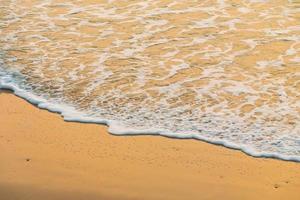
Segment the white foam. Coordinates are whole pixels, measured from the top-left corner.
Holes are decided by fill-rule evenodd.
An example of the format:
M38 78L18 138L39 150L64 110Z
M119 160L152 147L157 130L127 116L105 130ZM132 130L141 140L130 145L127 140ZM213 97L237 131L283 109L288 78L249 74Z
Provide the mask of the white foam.
M159 135L173 138L188 139L195 139L207 142L213 144L221 145L230 148L240 150L249 155L256 157L274 158L289 161L293 161L300 162L300 156L284 155L279 153L271 152L261 152L254 149L250 146L240 143L236 143L229 141L225 139L211 138L200 135L198 132L189 131L177 132L177 133L162 129L150 128L142 129L144 128L137 129L130 127L126 126L121 122L113 120L103 119L96 118L87 116L85 113L77 111L75 108L66 104L58 104L50 101L18 87L9 76L6 75L0 67L0 89L8 89L14 92L14 94L20 97L25 99L31 103L42 109L46 109L52 112L58 113L63 117L65 121L79 122L84 123L90 123L103 124L109 126L108 131L115 135ZM211 134L215 134L213 129ZM209 124L210 120L207 121Z
M186 2L194 5L178 8L176 0L161 6L156 2L134 1L125 6L112 1L113 5L97 3L90 5L84 5L69 3L57 3L49 0L41 2L36 2L32 9L23 4L11 3L8 7L4 6L8 13L0 23L0 39L2 44L0 55L0 63L4 59L7 66L0 68L0 87L14 90L16 94L32 102L41 108L60 113L68 121L108 124L110 133L121 135L126 134L149 134L180 138L194 138L242 150L254 156L266 156L299 161L300 133L298 92L295 86L299 81L293 82L299 72L285 70L282 77L280 71L299 63L299 37L296 33L300 27L296 25L291 26L298 10L292 5L279 7L271 1L253 1L243 2L238 12L229 12L238 5L222 0L212 3L207 1L197 2ZM273 48L276 57L261 59L250 69L235 62L239 57L260 54L260 47L264 48L275 41L287 41L292 44L287 51L280 48ZM67 8L66 13L52 16L48 13L48 9ZM252 24L268 23L271 19L273 28L253 28ZM81 25L99 29L98 33L83 31ZM257 9L257 3L270 3L264 10ZM56 25L55 20L62 20L70 22L63 26ZM1 28L19 22L3 33ZM98 43L105 40L104 47L93 44L93 40ZM263 105L250 107L263 98ZM173 18L182 14L188 14L186 18ZM11 56L10 52L21 52L15 56ZM67 34L66 38L58 36L55 34ZM285 83L287 79L291 80L291 85ZM269 73L269 69L275 72L275 75ZM129 23L128 29L122 25ZM114 41L110 44L105 42L110 40ZM73 35L77 40L70 40ZM243 113L244 108L250 111Z
M216 24L215 19L218 17L215 16L205 19L193 22L195 23L195 27L200 28L207 28L216 27Z
M239 10L238 11L245 14L251 12L251 9L245 7L241 7L237 9Z

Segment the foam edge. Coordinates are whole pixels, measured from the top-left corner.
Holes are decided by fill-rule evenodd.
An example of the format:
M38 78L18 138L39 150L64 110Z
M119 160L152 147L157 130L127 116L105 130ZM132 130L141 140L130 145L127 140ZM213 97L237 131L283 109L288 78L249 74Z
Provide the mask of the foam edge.
M77 111L70 106L66 105L60 105L52 103L45 99L22 89L13 84L4 83L0 81L0 90L3 89L12 91L15 95L42 109L47 110L51 112L57 113L61 115L65 121L71 122L88 123L99 124L108 126L108 132L114 135L125 135L129 136L138 135L150 135L157 136L157 135L175 139L194 139L202 141L208 143L221 146L235 150L238 150L250 156L257 158L268 158L281 160L295 162L300 162L300 156L289 156L281 155L277 153L271 153L267 152L263 153L255 151L255 150L245 146L226 141L209 139L192 133L187 134L183 134L173 133L169 131L162 130L156 129L144 129L142 130L134 129L122 126L119 122L111 120L103 119L99 119L86 116L84 114Z

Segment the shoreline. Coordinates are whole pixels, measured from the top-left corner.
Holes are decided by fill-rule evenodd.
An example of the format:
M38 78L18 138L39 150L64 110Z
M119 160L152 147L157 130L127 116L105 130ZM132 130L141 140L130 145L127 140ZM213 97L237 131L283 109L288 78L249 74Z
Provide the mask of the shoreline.
M0 120L1 124L0 137L0 156L1 160L0 169L0 195L9 199L64 199L68 198L77 199L146 199L220 199L264 199L268 198L277 199L287 198L296 200L300 198L299 190L300 184L300 167L298 163L266 158L255 158L239 151L193 139L176 140L165 137L154 137L150 135L139 135L139 137L117 137L108 133L105 125L70 122L66 122L59 116L44 109L40 109L7 91L0 90Z
M76 111L71 108L63 109L64 105L54 105L46 100L29 93L29 92L21 90L15 86L5 84L0 86L0 91L6 91L24 100L39 109L45 110L52 113L57 114L66 122L71 122L87 124L94 124L103 126L107 126L109 134L117 136L160 136L173 139L186 140L196 140L210 144L224 147L232 150L236 150L254 158L261 158L281 160L283 161L300 163L300 156L286 156L275 153L259 153L247 148L247 147L234 144L227 141L218 140L212 141L204 137L199 138L198 136L196 137L192 134L188 137L178 137L173 134L167 134L159 130L157 133L151 133L151 131L144 130L140 131L136 131L133 129L128 130L123 133L124 131L120 131L115 129L109 120L103 119L100 120L92 118L86 117L70 116L74 113L78 115L81 113L76 113ZM71 114L69 117L69 111L65 110L71 110Z

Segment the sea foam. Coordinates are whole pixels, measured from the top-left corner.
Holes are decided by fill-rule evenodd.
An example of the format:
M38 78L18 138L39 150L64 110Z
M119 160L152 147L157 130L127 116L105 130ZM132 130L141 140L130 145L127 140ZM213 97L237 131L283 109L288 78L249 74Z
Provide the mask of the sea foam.
M221 145L229 148L234 149L240 150L247 154L255 157L274 158L289 161L293 161L300 162L300 156L288 156L277 153L269 152L258 152L249 146L245 145L232 143L232 142L220 139L213 139L207 138L198 134L188 133L185 132L181 133L177 133L171 132L167 130L161 130L153 128L145 129L136 129L124 126L120 122L106 119L102 119L90 117L83 113L78 111L71 106L65 104L61 104L53 103L28 91L19 88L13 81L9 75L5 74L0 66L0 88L10 90L16 95L24 99L38 107L53 112L57 113L61 115L65 121L73 122L90 123L108 125L108 132L115 135L159 135L168 137L172 138L183 139L195 139L207 142L212 144Z
M21 4L14 1L3 2L3 19L0 23L0 88L10 89L16 94L43 109L59 113L67 121L106 124L109 128L109 132L116 135L126 135L149 134L184 139L196 139L240 150L252 156L277 158L285 160L300 161L300 116L299 89L300 25L297 17L298 3L290 1L281 6L272 1L238 1L234 3L226 1L204 2L188 1L174 1L170 3L163 1L138 1L121 3L117 1L103 2L79 2L75 4L70 1L59 3L48 0Z

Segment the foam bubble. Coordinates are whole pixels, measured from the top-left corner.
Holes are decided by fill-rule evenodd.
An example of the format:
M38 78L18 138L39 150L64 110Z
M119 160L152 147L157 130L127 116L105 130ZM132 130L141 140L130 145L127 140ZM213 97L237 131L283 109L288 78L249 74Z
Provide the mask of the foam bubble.
M120 135L125 134L150 134L181 138L193 138L241 150L253 156L272 157L288 160L299 161L300 132L299 117L299 39L299 23L297 19L297 2L283 2L279 8L276 2L268 1L255 1L230 3L226 1L206 2L187 1L183 4L179 1L166 2L162 1L147 2L137 1L103 3L99 2L56 3L52 1L44 1L21 4L14 2L4 2L2 8L5 12L0 24L0 73L0 88L7 88L41 108L60 113L68 121L105 124L109 126L109 132Z

